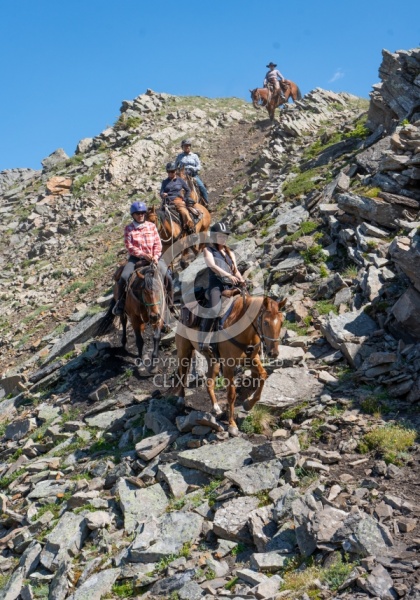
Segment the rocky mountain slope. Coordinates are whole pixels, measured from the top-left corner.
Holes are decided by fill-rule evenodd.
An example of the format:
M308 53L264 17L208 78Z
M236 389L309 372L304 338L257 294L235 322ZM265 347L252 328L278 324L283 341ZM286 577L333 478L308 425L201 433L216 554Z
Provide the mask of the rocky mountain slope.
M416 443L420 389L420 279L418 274L420 186L420 49L392 54L386 51L371 101L317 89L282 111L280 122L273 126L249 104L235 99L181 98L149 91L122 105L119 120L95 138L82 140L71 158L60 149L44 160L42 172L18 169L0 173L1 278L0 483L0 599L131 598L206 598L417 598L420 594L418 519L419 452ZM91 338L107 304L112 271L124 254L120 238L129 203L137 196L155 202L164 164L177 152L181 138L192 137L202 159L215 218L222 217L232 225L240 268L254 288L287 299L280 362L266 366L270 373L259 405L248 415L237 400L241 437L229 439L225 420L212 417L203 387L190 388L185 410L176 407L168 377L174 368L173 332L165 337L160 379L152 379L134 365L134 355L121 354L117 329L107 339ZM203 266L199 259L175 278L192 281ZM247 396L246 371L239 396ZM226 403L222 380L217 395Z

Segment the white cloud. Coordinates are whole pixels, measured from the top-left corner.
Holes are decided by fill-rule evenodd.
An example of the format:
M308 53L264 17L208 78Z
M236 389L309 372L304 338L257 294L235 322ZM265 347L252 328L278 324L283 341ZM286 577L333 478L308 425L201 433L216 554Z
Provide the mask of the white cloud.
M336 81L344 77L345 75L341 68L338 68L332 77L329 81L329 83L335 82Z

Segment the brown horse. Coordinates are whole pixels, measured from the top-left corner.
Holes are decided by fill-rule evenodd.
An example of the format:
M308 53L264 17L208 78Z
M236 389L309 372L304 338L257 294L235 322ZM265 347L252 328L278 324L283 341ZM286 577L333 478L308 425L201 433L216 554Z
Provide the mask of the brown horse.
M200 193L200 191L195 181L194 177L189 174L185 169L185 165L179 165L177 172L178 176L185 180L187 184L190 189L190 197L197 203L206 207L207 209L207 205Z
M181 219L176 219L170 209L166 207L156 210L155 205L147 211L146 219L155 224L159 233L162 243L163 255L169 248L173 250L175 242L179 242L177 245L181 252L182 256L181 267L186 266L186 259L190 247L196 256L203 245L190 244L190 239L188 234L183 228ZM210 226L211 220L211 216L208 210L202 205L196 202L194 209L201 213L202 217L197 223L195 227L196 233L206 233ZM176 256L174 250L174 256L169 256L171 253L167 255L170 259L165 262L171 263Z
M279 340L283 317L281 310L286 302L261 296L237 295L234 300L232 309L221 330L213 335L217 341L217 358L208 356L207 390L212 403L212 409L215 414L221 413L214 391L216 377L222 364L223 376L228 384L227 394L228 404L229 433L234 436L239 434L234 417L234 407L236 396L236 390L234 382L234 370L236 366L245 366L251 369L254 393L243 405L245 410L250 410L260 399L267 373L261 362L260 356L261 344L265 345L269 357L276 358L279 352ZM200 338L197 327L190 328L178 322L176 342L178 361L178 376L176 388L179 405L185 404L186 377L188 373L193 350L197 349Z
M163 318L167 303L165 289L158 268L154 262L144 266L144 262L136 264L136 269L128 281L126 294L125 311L120 317L123 329L122 340L122 347L126 348L127 338L127 317L129 318L135 334L138 356L141 362L144 343L143 335L147 324L151 323L154 331L153 336L153 348L150 372L157 373L158 354L161 332L164 322ZM107 312L98 326L97 335L103 335L109 330L115 318L112 311L118 299L118 284L124 265L121 265L114 274L113 298Z
M293 82L289 80L285 80L280 83L285 99L283 100L278 92L269 88L255 88L254 90L250 90L251 94L251 97L254 108L258 109L262 106L266 108L269 114L270 120L274 120L275 109L287 102L291 97L293 101L300 100L302 97L299 87Z

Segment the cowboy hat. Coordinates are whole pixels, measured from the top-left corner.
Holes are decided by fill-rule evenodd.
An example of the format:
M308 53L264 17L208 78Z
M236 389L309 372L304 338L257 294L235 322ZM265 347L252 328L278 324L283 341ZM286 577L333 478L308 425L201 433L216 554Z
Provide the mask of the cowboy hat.
M268 68L275 67L278 65L272 62L271 62L267 65L265 66Z

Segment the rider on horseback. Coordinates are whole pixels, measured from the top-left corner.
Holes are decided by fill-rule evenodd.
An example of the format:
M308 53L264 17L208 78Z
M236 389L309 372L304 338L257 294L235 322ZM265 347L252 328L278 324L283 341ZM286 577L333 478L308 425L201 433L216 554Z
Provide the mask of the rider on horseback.
M245 282L237 267L235 256L233 252L226 244L228 236L231 232L223 222L218 222L211 226L210 230L212 234L213 243L204 248L203 253L206 264L208 268L209 280L208 292L209 294L209 305L208 310L210 314L210 318L202 318L200 326L200 331L204 334L210 332L215 318L219 315L221 304L221 296L223 291L244 284ZM199 345L200 350L205 351L209 351L208 335L207 340L203 339Z
M166 170L168 175L167 179L163 180L161 185L160 194L164 204L167 202L176 207L177 210L181 217L184 229L190 234L195 232L194 223L188 210L186 204L194 204L194 201L190 197L190 189L186 182L181 177L177 176L176 171L177 168L175 163L169 162L166 166ZM182 189L185 194L183 199L181 195Z
M118 283L118 300L113 310L114 315L123 315L126 295L126 286L129 279L135 268L136 263L142 259L148 262L157 264L160 272L163 278L167 277L167 289L172 289L172 284L171 277L166 264L163 260L159 260L162 252L162 244L156 226L152 223L145 220L147 209L146 205L142 202L135 201L130 208L130 213L134 221L124 228L124 240L129 256Z
M200 160L197 154L191 152L191 140L186 139L182 141L181 146L183 152L176 157L175 163L177 168L184 166L186 172L193 177L200 191L200 193L204 201L205 206L208 207L209 202L207 189L197 173L201 170L201 165Z
M284 81L283 75L276 69L277 65L271 61L266 67L270 69L267 73L265 77L263 87L267 87L270 85L272 86L275 92L279 92L282 100L286 100L280 85L280 82Z

